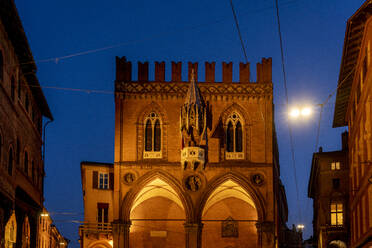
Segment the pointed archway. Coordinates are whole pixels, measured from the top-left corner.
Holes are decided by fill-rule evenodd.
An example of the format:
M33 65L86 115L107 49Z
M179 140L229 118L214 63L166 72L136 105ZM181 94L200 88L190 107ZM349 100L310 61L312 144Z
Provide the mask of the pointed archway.
M138 192L132 203L129 216L131 223L129 238L129 246L132 247L160 247L158 248L176 247L185 242L185 238L184 225L186 217L185 208L184 204L179 195L173 187L162 178L156 177L144 185Z
M210 244L214 244L213 248L238 247L257 247L259 243L259 236L256 225L259 220L260 216L257 205L253 196L238 182L230 178L228 178L221 182L212 190L205 201L201 214L201 222L203 223L202 242L202 247L210 247Z

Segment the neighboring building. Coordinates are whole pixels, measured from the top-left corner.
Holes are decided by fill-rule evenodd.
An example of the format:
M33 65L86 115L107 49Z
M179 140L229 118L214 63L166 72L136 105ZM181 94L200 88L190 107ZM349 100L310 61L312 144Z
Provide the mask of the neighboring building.
M368 0L348 19L344 43L342 59L339 78L333 125L335 127L348 126L349 132L349 146L350 182L350 199L349 203L350 213L349 217L351 229L351 247L370 247L372 244L372 115L372 72L371 68L372 24L372 1Z
M282 235L284 236L283 241L281 245L282 248L298 248L303 247L302 232L302 230L296 228L295 225L292 225L292 229L290 229L287 227L283 230Z
M348 159L347 140L348 132L342 133L342 150L338 151L324 152L319 147L319 152L313 154L310 178L308 186L308 196L313 199L313 245L319 248L336 247L344 248L349 247L350 228L349 223L349 171Z
M36 76L36 66L15 5L14 0L0 0L0 7L0 247L36 247L37 227L38 217L42 209L43 201L43 190L44 164L42 158L42 117L53 118Z
M48 213L44 208L39 217L38 224L38 231L37 248L67 248L68 246L69 240L65 238L62 236L57 228L53 223L53 221Z
M165 82L165 62L155 62L155 81L149 81L149 63L138 63L138 81L131 80L132 66L125 58L116 58L115 101L116 111L114 164L81 162L82 184L84 198L85 222L80 228L81 247L211 247L268 247L283 246L285 236L281 234L287 220L287 206L284 188L281 183L277 144L273 114L273 89L271 73L271 59L264 59L257 66L257 82L251 82L249 64L240 63L239 82L233 82L232 63L222 63L222 82L215 82L215 62L205 64L205 82L196 83L198 76L198 63L188 63L188 81L182 81L182 62L172 63L171 82Z

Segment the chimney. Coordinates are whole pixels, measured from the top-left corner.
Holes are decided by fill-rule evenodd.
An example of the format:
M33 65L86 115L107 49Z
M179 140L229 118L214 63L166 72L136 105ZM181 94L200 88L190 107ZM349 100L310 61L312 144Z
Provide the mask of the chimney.
M177 63L172 61L172 77L171 77L173 82L178 82L182 81L181 72L182 74L182 62L177 62Z
M155 81L161 81L161 82L165 81L165 62L155 62Z
M198 79L198 63L196 62L197 63L188 62L188 81L192 81L191 80L192 69L194 69L194 78L197 83Z
M227 62L223 62L222 65L222 70L223 74L222 76L223 80L221 81L226 82L232 82L232 62L226 63Z
M205 63L205 82L215 82L215 62L210 62L212 63L206 62Z
M143 62L145 63L138 62L138 81L148 81L148 72L149 66L148 62Z

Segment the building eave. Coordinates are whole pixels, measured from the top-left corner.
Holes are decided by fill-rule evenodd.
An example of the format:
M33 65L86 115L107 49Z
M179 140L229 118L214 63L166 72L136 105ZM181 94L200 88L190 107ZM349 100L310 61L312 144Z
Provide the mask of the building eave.
M360 50L364 33L364 25L369 16L372 14L372 0L368 0L348 19L345 34L340 72L338 81L338 85L335 108L334 112L333 127L341 127L347 125L347 121L346 116L348 108L351 90L353 81L356 74L356 70L357 62L359 58Z
M317 165L316 161L317 162L316 158L318 153L314 153L312 158L312 162L310 176L308 187L308 196L309 198L313 198L314 197L313 186L315 177L316 175Z
M53 118L45 97L43 93L36 75L37 68L23 27L22 23L15 5L14 0L0 0L0 20L4 27L8 37L11 42L13 47L19 63L20 69L25 77L28 84L35 99L37 103L40 108L42 115L52 120Z

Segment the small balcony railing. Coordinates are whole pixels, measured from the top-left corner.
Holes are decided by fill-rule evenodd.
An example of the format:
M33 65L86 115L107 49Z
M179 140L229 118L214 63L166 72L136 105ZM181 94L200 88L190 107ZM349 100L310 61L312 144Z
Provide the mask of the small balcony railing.
M110 223L103 223L93 222L95 223L89 222L84 222L79 228L79 232L81 232L83 234L96 233L107 234L111 234L112 232L112 224Z
M322 227L328 231L326 232L333 232L337 233L344 232L346 231L346 227L343 225L323 225Z

